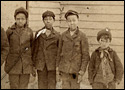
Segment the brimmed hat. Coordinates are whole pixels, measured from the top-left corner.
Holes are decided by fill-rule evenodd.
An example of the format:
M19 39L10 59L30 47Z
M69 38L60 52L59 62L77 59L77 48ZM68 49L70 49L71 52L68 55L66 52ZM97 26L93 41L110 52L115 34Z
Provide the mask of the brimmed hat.
M77 12L73 10L68 10L65 15L66 20L67 18L67 17L71 15L75 15L79 18L78 12Z
M55 19L55 15L52 11L48 11L48 10L42 14L42 16L43 20L46 16L52 16L53 18L54 19Z

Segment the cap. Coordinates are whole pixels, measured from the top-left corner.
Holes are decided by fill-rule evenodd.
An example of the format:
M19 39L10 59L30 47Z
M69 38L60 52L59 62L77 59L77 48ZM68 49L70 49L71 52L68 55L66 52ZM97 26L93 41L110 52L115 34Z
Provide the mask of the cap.
M25 8L21 7L17 9L16 8L14 15L15 18L17 14L21 13L25 14L26 18L28 18L28 12Z
M71 15L75 15L79 18L78 12L77 12L73 10L68 10L65 15L66 20L67 18L67 17Z
M47 11L49 10L45 11L42 15L43 20L46 16L52 16L54 20L55 18L55 14L51 11Z
M111 42L112 38L112 36L110 30L111 29L106 28L98 32L97 37L97 41L99 41L101 37L101 36L106 35L108 35Z

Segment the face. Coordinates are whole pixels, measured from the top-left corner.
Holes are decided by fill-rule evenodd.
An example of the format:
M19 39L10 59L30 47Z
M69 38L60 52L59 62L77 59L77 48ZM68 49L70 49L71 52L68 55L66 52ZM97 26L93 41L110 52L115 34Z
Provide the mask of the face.
M73 31L76 30L76 29L78 25L78 17L75 15L71 15L67 17L67 22L70 29L71 30Z
M51 29L55 20L52 18L54 17L48 16L46 17L45 17L43 21L45 25L45 26L47 29Z
M106 36L101 36L100 41L99 39L100 47L103 49L107 48L110 44L110 40L111 39L107 38L107 34Z
M26 17L25 14L21 13L20 13L18 14L17 14L15 18L16 22L16 23L19 27L23 27L26 23L27 19L26 21Z

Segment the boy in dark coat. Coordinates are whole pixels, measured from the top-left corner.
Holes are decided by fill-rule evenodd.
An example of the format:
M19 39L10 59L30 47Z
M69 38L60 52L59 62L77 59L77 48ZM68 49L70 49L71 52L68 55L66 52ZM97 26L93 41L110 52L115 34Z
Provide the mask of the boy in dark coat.
M36 32L33 51L34 51L33 55L33 59L36 70L37 68L38 78L38 88L41 89L55 89L56 87L56 59L57 55L58 45L60 34L56 31L55 30L53 27L53 23L55 22L55 14L51 11L48 11L44 12L42 16L44 24L46 25L41 29Z
M80 83L82 80L82 78L86 70L86 68L88 64L89 58L90 60L89 53L89 49L88 40L85 34L79 30L78 26L79 16L77 12L72 10L69 10L65 15L66 20L69 26L68 30L63 33L60 39L58 54L57 63L57 71L58 69L61 75L62 83L62 88L65 89L80 89Z
M119 84L122 79L123 73L123 68L122 63L121 63L119 58L116 52L109 46L111 42L112 38L110 30L107 27L106 29L99 31L97 35L97 41L99 42L100 46L99 48L98 48L92 53L91 58L88 69L88 75L89 81L92 86L93 89L115 89L116 87L115 83Z
M15 24L8 28L7 33L6 31L9 43L9 53L7 59L5 63L5 72L9 75L10 87L12 89L27 89L28 87L28 86L30 75L33 71L33 69L32 54L31 50L33 38L33 34L32 30L28 27L27 22L28 16L28 12L22 7L21 7L17 9L16 8L14 16L15 20Z

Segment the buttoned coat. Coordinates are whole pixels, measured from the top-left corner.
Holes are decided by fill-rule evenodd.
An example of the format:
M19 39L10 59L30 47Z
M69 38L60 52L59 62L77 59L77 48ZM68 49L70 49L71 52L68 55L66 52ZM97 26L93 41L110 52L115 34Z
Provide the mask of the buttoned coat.
M32 54L31 50L33 38L33 33L31 29L26 25L24 26L26 27L21 28L21 29L17 27L17 25L15 24L10 27L8 29L6 33L7 33L7 35L9 43L9 53L7 59L6 58L5 69L6 73L11 74L30 74L32 71L33 64L32 59Z
M123 66L120 60L120 59L117 54L113 49L109 47L108 50L109 53L112 60L109 61L109 64L114 75L114 81L118 81L116 80L121 81L122 80L123 72ZM101 60L100 55L99 48L98 48L92 53L90 61L88 68L88 78L91 85L94 81L94 77L95 77L97 72L99 68L100 63L101 65Z
M33 58L34 64L37 70L41 70L41 72L44 68L46 64L47 68L47 70L56 70L56 63L57 53L59 40L60 34L56 31L53 29L52 28L51 34L47 37L45 33L42 33L37 37L38 32L45 28L45 27L41 29L36 32L34 43L33 50Z
M85 34L78 29L80 28L77 28L77 29L73 36L70 35L70 33L69 29L63 33L60 39L58 54L57 61L57 67L59 67L59 71L67 73L78 73L81 69L84 73L86 70L86 68L90 59L89 54L89 49L88 40Z

